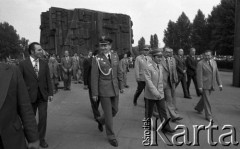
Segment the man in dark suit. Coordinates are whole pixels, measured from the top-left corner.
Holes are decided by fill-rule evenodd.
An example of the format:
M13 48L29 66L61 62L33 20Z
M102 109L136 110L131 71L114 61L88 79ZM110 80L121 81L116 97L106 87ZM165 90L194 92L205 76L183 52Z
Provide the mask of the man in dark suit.
M193 80L197 95L198 96L200 96L200 92L197 85L196 72L197 63L197 59L195 55L196 50L194 49L196 48L191 48L190 51L189 55L186 60L187 72L187 87L189 95L190 95L190 90L189 90L191 82L191 80Z
M187 88L186 79L187 75L186 77L186 71L187 67L186 66L184 57L184 53L183 49L179 49L178 51L178 55L175 56L176 61L176 65L178 77L178 82L176 84L176 88L180 82L181 82L184 95L184 98L188 98L191 99L191 98L188 93Z
M91 84L91 74L92 62L93 56L96 56L98 52L97 51L99 50L95 50L92 55L92 52L89 52L88 58L87 58L83 61L84 71L83 77L84 81L84 85L88 87L89 95L90 100L93 113L94 117L94 118L97 122L97 118L99 118L101 116L99 111L98 109L100 101L101 100L94 101L92 97ZM99 124L98 127L100 131L103 131L103 128L101 124Z
M39 119L38 128L40 140L40 146L44 148L45 148L49 147L45 140L46 129L47 123L47 113L48 99L50 102L53 98L53 91L50 76L48 64L42 60L41 59L41 58L43 54L42 52L43 50L39 43L35 42L34 42L29 45L29 49L28 49L30 56L30 57L25 60L21 62L20 61L19 67L21 71L26 84L31 101L35 115L38 108Z
M73 68L73 61L71 57L69 56L69 52L66 50L64 54L65 54L65 58L64 56L61 60L61 62L63 73L64 89L65 90L71 90L71 80Z
M39 148L39 139L36 120L30 103L30 99L23 79L21 73L17 67L6 64L0 62L0 120L0 149L27 149L26 139L28 143L28 148L37 149Z
M106 132L108 139L109 143L114 147L118 146L118 143L113 130L113 117L117 114L118 110L119 92L123 92L123 84L122 73L119 67L119 59L117 53L113 52L111 52L111 46L112 40L109 38L102 37L99 42L100 46L100 51L101 53L96 56L93 60L92 62L91 77L91 83L92 97L95 102L99 96L104 114L101 117L97 119L100 124L105 124Z

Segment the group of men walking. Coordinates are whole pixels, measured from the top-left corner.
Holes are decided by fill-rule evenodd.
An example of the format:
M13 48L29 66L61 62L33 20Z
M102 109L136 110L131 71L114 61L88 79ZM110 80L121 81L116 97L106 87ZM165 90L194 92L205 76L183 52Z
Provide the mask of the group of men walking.
M190 54L185 61L183 57L183 49L178 50L178 56L174 57L172 49L167 47L150 50L147 46L140 51L141 54L135 59L135 71L137 84L137 88L133 98L133 104L137 106L137 100L144 89L145 113L144 118L151 118L154 111L158 113L159 118L167 124L162 128L162 132L167 133L173 133L176 131L170 127L167 114L168 112L173 122L183 119L180 115L177 107L175 91L177 86L181 81L185 98L191 98L189 88L193 79L197 94L201 99L195 108L199 113L205 110L205 118L209 121L212 119L211 106L209 102L209 96L218 86L222 91L222 85L216 63L212 58L211 50L204 53L204 59L198 62L195 56L195 48L190 49ZM28 142L28 147L35 148L39 148L39 143L42 148L47 148L48 144L45 140L47 121L47 111L48 101L53 101L53 88L51 80L52 76L49 69L49 65L41 59L43 50L39 43L34 42L29 45L29 51L30 57L20 63L18 68L0 63L0 90L1 94L0 103L0 149L14 148L15 145L20 149L26 149L24 134ZM88 88L94 118L98 125L98 129L102 132L105 126L108 141L112 146L117 147L118 143L116 136L113 129L113 117L115 117L118 111L119 93L124 93L124 88L128 88L126 76L128 69L125 64L127 63L127 55L120 61L117 53L112 50L112 39L107 37L102 36L99 41L98 50L89 53L88 57L83 63L85 72L83 77L85 88ZM65 57L61 60L63 72L64 86L64 90L70 90L71 78L71 73L73 70L73 59L69 57L68 51L65 51ZM98 110L100 102L103 110L103 115ZM35 117L37 110L39 119L37 124ZM13 132L12 125L18 130ZM21 121L24 128L22 130ZM8 109L12 109L10 113Z

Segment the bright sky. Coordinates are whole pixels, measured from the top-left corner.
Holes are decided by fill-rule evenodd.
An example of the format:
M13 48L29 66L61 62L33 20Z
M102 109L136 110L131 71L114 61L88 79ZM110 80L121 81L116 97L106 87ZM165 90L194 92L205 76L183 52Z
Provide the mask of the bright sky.
M146 41L146 44L149 44L150 36L152 34L157 34L160 42L160 46L165 46L162 40L164 35L164 31L167 27L169 20L176 21L180 14L184 11L189 18L192 23L194 18L197 13L198 9L201 9L206 16L211 13L213 7L219 4L221 0L0 0L0 22L7 22L14 26L20 36L30 40L30 42L37 41L39 42L40 38L40 18L41 12L45 12L51 7L59 7L67 9L82 8L88 9L108 12L113 13L119 13L126 14L130 16L133 22L134 45L137 45L138 41L141 37L144 37Z

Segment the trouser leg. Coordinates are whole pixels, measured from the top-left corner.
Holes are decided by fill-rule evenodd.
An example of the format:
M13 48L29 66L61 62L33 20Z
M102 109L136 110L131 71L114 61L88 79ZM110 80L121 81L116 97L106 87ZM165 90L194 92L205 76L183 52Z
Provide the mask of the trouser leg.
M38 108L39 120L38 127L39 135L39 139L41 140L45 139L47 124L47 111L48 103L46 102L41 102L39 103L38 104Z
M179 113L178 115L175 110L176 109L174 105L172 99L173 101L172 94L172 89L171 88L168 88L164 89L164 94L167 108L172 119L179 117Z
M99 107L100 100L94 101L92 97L91 88L89 88L88 92L89 90L89 96L91 104L91 106L95 120L96 119L99 117L100 117L100 113L98 109Z
M202 97L203 95L203 100L205 113L205 117L208 118L212 118L211 107L209 99L210 101L210 93L212 93L208 90L203 90L203 94Z
M202 112L204 107L204 102L203 97L204 99L203 94L200 99L195 108L197 111Z
M190 94L190 88L192 76L188 75L187 76L187 89L189 96Z
M185 97L188 96L189 96L187 89L186 78L184 75L181 81L183 92Z
M102 107L104 114L102 118L104 119L105 124L106 132L108 139L113 140L111 139L115 139L115 135L113 129L113 118L116 114L118 110L118 98L120 97L116 96L118 97L100 97L100 99Z
M160 119L163 123L164 120L166 122L168 119L166 108L165 100L163 99L161 100L157 100L156 103L156 107L157 107ZM170 126L169 122L168 122L165 127L168 128L170 128Z
M145 81L140 81L136 82L138 83L137 89L134 95L134 102L137 102L137 100L141 93L145 87Z
M202 95L201 94L198 87L196 75L195 74L192 78L194 83L195 89L198 96Z

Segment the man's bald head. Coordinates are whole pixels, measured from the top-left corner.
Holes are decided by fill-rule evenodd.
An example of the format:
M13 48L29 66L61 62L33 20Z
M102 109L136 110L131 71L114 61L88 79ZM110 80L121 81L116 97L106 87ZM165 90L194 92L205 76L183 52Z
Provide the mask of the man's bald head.
M180 56L184 55L184 53L183 49L179 49L178 51L178 55L182 55Z

